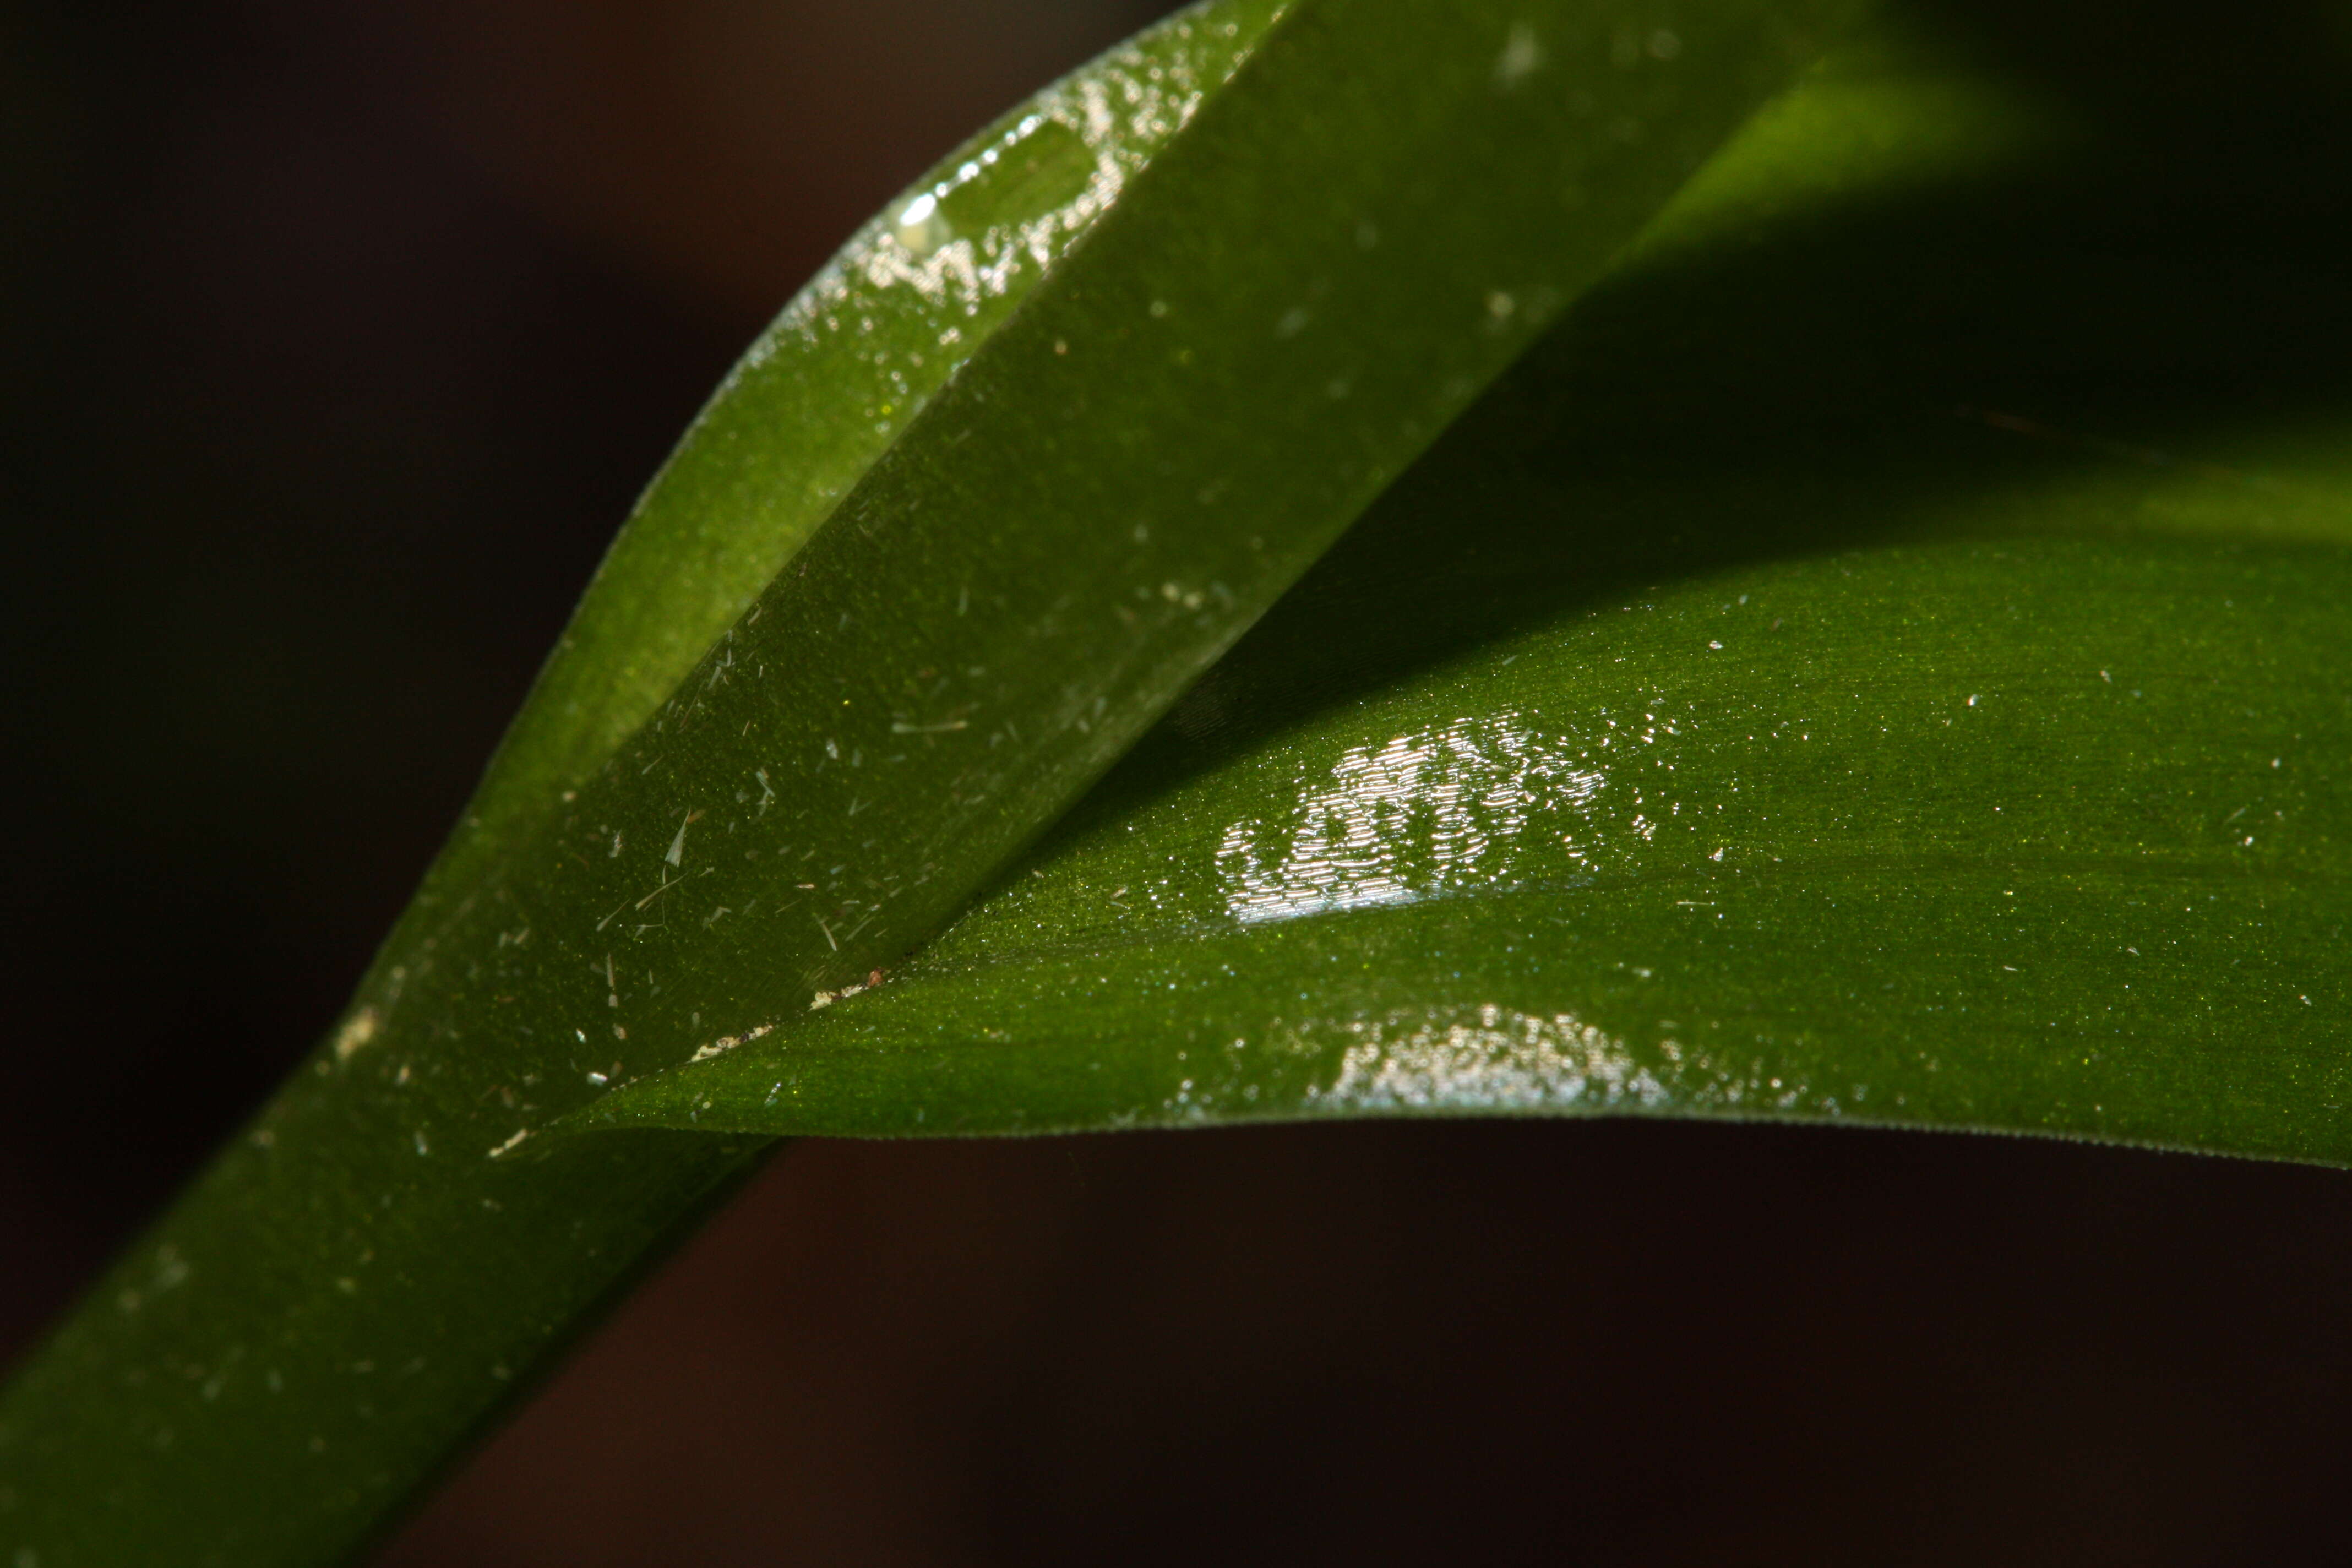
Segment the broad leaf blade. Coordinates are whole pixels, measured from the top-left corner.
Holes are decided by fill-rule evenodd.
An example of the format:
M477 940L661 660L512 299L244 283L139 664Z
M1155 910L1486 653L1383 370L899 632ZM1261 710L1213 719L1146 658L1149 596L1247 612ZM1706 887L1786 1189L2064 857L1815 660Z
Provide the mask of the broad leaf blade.
M2352 1164L2352 1138L2326 1108L2352 1090L2339 934L2352 915L2345 867L2347 692L2313 671L2352 668L2352 565L2341 551L2223 551L2193 543L1965 540L1872 551L1712 577L1534 629L1169 789L1061 848L881 991L839 1003L810 1031L641 1084L597 1108L614 1122L858 1134L999 1132L1368 1114L1655 1112L2036 1131Z
M2006 101L1991 83L1860 58L1753 127L1646 240L1640 260L1507 378L1185 703L1054 843L887 986L832 1005L813 1028L635 1085L577 1123L883 1134L1022 1131L1374 1114L1696 1113L2035 1131L2350 1164L2342 935L2352 910L2352 476L2343 461L2352 388L2300 358L2325 314L2272 332L2244 319L2245 283L2326 278L2326 228L2287 226L2256 252L2160 254L2070 278L2064 242L2134 222L2128 155L2055 105ZM2263 420L2162 372L2189 346L2282 389ZM2149 273L2184 287L2164 327L2116 331L2097 296Z
M754 1141L647 1135L560 1143L545 1131L624 1081L807 1021L812 1000L856 985L920 942L1110 763L1577 290L1810 47L1793 21L1841 10L1724 1L1662 30L1633 6L1299 0L1278 16L1248 4L1192 13L1189 26L1266 26L1254 53L1171 133L1009 309L944 288L890 304L891 278L828 281L786 326L808 352L805 384L754 363L719 398L613 560L467 820L327 1043L13 1385L0 1412L0 1536L46 1563L320 1561L374 1530L658 1244L742 1169ZM919 337L993 326L961 363L877 448L770 418L877 419L844 384L910 370ZM914 250L971 216L935 184L894 205L893 233L860 244ZM1081 203L1052 158L1009 169L1013 204ZM880 359L825 348L870 317ZM807 488L842 495L813 531ZM1117 62L1101 79L1144 91Z

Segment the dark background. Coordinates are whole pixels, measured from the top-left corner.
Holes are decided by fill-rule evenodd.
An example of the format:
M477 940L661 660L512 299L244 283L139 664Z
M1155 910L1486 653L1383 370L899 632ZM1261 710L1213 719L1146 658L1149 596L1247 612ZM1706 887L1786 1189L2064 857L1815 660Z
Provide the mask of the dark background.
M1704 1126L1423 1124L983 1144L803 1144L778 1161L392 1549L401 1564L1430 1561L2192 1563L2350 1558L2352 1181L2334 1173L2024 1142ZM734 353L850 228L971 126L1150 17L1152 0L268 0L142 5L56 2L0 9L0 649L6 657L6 868L0 893L0 1357L14 1355L323 1028L413 885L630 500Z

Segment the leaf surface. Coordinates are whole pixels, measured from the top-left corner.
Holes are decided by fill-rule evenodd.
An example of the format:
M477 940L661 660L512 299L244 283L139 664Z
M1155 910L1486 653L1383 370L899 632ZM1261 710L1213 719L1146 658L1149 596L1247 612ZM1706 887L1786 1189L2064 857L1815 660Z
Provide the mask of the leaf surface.
M651 1133L563 1142L547 1130L628 1080L785 1032L924 940L1087 788L1617 252L1742 118L1799 67L1843 0L1712 0L1664 26L1637 4L1232 0L1190 12L1019 111L894 205L785 314L707 410L617 545L454 839L328 1040L27 1367L0 1402L0 1548L42 1564L315 1563L362 1542L666 1241L740 1175L760 1140Z
M1020 1131L1394 1114L1714 1114L2049 1133L2351 1164L2343 937L2352 904L2352 431L2327 231L2306 208L2249 203L2241 165L2136 168L2141 132L1891 42L1853 54L1758 121L1647 235L1636 258L1507 377L1179 708L1053 842L886 985L828 1006L811 1027L632 1085L574 1124L890 1135ZM2218 221L2144 226L2150 190Z

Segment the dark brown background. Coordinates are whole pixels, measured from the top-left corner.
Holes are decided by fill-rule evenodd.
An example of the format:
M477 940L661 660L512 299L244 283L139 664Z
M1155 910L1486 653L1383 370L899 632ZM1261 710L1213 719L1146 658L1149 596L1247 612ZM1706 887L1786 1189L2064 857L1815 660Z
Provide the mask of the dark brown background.
M1667 1125L1429 1125L992 1144L805 1145L784 1155L392 1550L399 1564L1427 1561L2180 1563L2344 1560L2352 1357L2352 1180L2323 1173L2005 1141ZM0 10L0 503L10 793L0 944L0 1355L18 1350L323 1026L413 883L630 498L731 355L850 227L971 126L1148 17L1151 0L378 0L49 4Z

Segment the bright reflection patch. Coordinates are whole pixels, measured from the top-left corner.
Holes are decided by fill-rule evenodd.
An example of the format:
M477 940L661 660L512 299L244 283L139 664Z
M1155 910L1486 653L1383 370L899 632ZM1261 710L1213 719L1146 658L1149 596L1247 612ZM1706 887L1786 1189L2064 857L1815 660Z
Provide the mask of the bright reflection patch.
M1516 841L1540 812L1573 812L1591 804L1606 781L1566 750L1570 742L1534 736L1507 716L1455 722L1346 752L1323 778L1304 787L1297 805L1282 822L1243 820L1226 829L1216 858L1229 913L1246 925L1344 910L1409 903L1459 888L1506 879Z
M1349 1109L1461 1110L1518 1110L1554 1107L1600 1110L1659 1104L1668 1090L1650 1070L1633 1059L1622 1041L1569 1014L1541 1016L1488 1005L1450 1020L1413 1017L1356 1021L1336 1079L1328 1087L1308 1089L1308 1099Z

